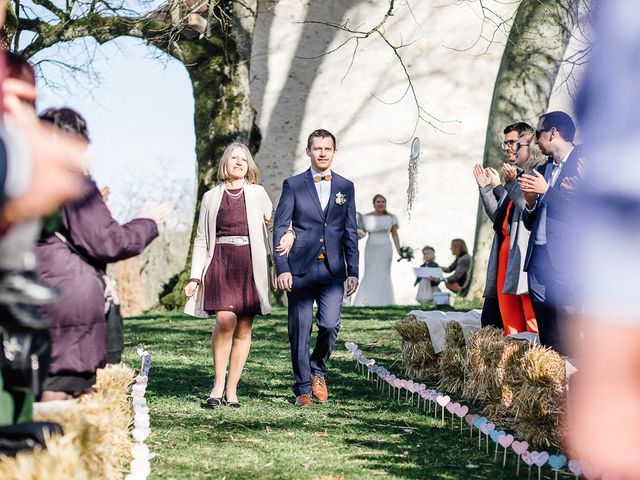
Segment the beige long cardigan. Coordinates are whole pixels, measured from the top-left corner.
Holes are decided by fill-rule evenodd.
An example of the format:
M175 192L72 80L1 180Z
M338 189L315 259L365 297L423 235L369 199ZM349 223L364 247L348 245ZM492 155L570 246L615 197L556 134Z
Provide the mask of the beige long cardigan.
M246 184L244 188L245 201L252 261L253 275L263 315L271 314L270 296L266 242L269 241L265 233L264 223L271 221L273 206L269 197L262 185L252 184ZM216 220L225 187L221 184L206 192L202 199L197 230L194 242L190 278L200 278L200 285L197 289L195 294L187 300L184 311L188 315L201 318L208 317L204 309L204 288L211 287L204 284L204 276L213 258L215 249L216 227Z

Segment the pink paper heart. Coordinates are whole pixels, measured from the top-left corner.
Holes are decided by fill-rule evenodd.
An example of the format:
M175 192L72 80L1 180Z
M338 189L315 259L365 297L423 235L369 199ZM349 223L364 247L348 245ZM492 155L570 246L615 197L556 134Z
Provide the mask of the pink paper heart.
M527 450L529 446L528 442L524 441L513 441L511 445L511 447L513 450L517 455L521 455Z
M470 427L472 425L473 421L478 416L477 414L471 415L473 414L468 414L464 417L466 422Z
M446 406L447 411L451 413L454 413L460 406L460 404L458 403L448 403Z
M513 435L508 434L510 435L505 435L501 437L499 437L498 442L503 448L507 448L508 447L513 443L514 439Z
M570 460L568 463L568 468L571 472L572 474L576 476L580 476L582 473L582 462L579 460Z
M526 451L521 454L521 456L522 460L529 466L531 466L533 463L533 459L530 453L531 452Z
M444 396L440 395L436 398L437 403L442 407L445 407L451 400L449 396L447 395Z
M465 405L460 405L456 412L453 412L460 418L462 418L466 416L469 411L469 407Z
M535 466L541 467L547 462L549 458L549 454L546 452L541 452L533 451L535 452L531 452L530 456L532 460L533 464L537 465Z
M495 424L491 423L492 422L489 422L482 424L480 427L481 432L486 435L487 435L495 428Z

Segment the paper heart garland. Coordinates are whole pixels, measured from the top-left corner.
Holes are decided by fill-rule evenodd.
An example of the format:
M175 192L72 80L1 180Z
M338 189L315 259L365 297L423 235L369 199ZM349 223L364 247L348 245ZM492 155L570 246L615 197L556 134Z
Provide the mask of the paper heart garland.
M467 414L464 418L465 418L466 423L470 426L472 426L475 419L478 418L478 415Z
M580 476L582 473L582 462L579 460L570 460L568 463L568 468L571 472L572 474L576 476Z
M514 436L509 434L502 437L498 438L498 443L505 449L512 445L514 441Z
M480 429L483 434L487 435L492 431L495 429L495 424L490 422L488 422L481 425L480 424Z
M459 418L462 418L466 416L469 411L469 407L465 405L461 405L457 410L458 411L454 412Z
M532 466L533 464L533 459L530 453L531 452L526 451L521 454L522 461L523 460L528 466Z
M557 470L561 470L564 466L566 464L567 460L566 456L561 454L562 455L551 455L548 460L548 462L552 469Z
M488 422L488 419L485 417L477 417L473 419L473 426L477 427L475 428L480 428L481 426L482 425Z
M489 435L492 441L496 442L494 443L499 443L500 436L501 437L507 435L505 434L507 433L502 430L498 430L500 431L493 429L495 430L491 431Z
M457 411L460 406L460 404L458 403L448 403L446 406L447 411L453 414L453 413Z
M521 455L527 450L529 446L528 442L524 441L513 441L511 445L511 447L513 450L517 455Z
M546 463L550 455L546 452L540 452L534 451L530 453L530 457L532 461L536 466L541 467Z
M436 401L441 407L445 407L451 400L449 396L447 395L441 396L443 395L438 395L437 399L436 397Z

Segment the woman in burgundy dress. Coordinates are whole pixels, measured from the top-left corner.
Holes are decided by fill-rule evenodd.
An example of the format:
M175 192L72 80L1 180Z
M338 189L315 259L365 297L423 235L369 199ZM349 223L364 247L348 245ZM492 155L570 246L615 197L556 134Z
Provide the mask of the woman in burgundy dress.
M51 362L43 388L42 401L59 400L82 393L94 385L96 378L96 370L105 366L107 358L107 324L105 320L105 284L98 270L105 271L106 265L138 255L158 236L158 225L163 223L172 210L168 204L144 210L138 217L125 224L119 224L112 216L95 182L88 175L84 180L84 194L82 198L63 207L59 214L56 234L46 229L35 250L38 276L44 284L61 289L65 295L59 300L39 307L40 313L51 322ZM48 109L41 117L43 121L52 123L57 128L76 135L85 141L89 141L86 122L80 114L69 108Z
M237 385L250 350L252 325L254 316L271 314L268 263L268 241L267 226L272 216L272 203L264 188L257 184L259 177L258 169L247 147L239 143L232 143L224 152L219 166L218 179L221 183L204 194L201 204L197 233L194 241L190 280L185 289L185 294L188 298L184 313L199 317L215 316L216 320L211 343L216 381L205 403L210 407L219 407L225 399L230 407L239 408ZM228 370L225 389L225 376Z

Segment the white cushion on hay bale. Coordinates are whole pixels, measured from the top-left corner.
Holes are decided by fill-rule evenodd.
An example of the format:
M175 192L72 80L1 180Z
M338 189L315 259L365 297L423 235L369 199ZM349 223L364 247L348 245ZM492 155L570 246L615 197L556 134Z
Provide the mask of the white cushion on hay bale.
M441 353L445 347L445 330L446 324L452 321L456 322L461 325L466 344L468 344L470 335L481 328L481 324L480 320L481 314L481 310L476 309L465 312L422 311L418 310L414 310L408 313L415 316L417 320L424 322L427 326L435 354Z
M74 408L78 403L76 399L71 399L67 400L59 400L44 402L33 402L33 411L34 417L38 417L40 415L47 415L52 414L72 408Z

